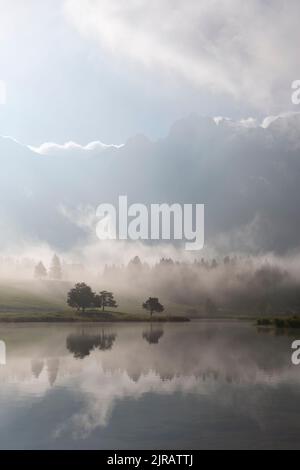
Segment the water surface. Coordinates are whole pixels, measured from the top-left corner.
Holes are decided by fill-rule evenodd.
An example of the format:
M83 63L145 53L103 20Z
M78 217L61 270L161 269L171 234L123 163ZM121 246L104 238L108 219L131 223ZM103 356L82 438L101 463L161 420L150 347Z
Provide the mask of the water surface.
M300 334L280 335L266 329L258 330L253 324L233 322L192 322L185 324L148 325L144 324L41 325L0 325L0 340L5 340L7 351L7 363L0 366L0 449L144 449L300 448L300 367L291 365L291 344Z

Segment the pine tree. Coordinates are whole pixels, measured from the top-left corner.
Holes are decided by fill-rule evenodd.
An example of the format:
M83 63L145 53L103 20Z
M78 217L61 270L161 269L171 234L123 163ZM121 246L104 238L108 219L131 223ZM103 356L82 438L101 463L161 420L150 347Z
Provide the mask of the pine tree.
M43 263L41 262L39 262L35 267L34 272L34 276L35 278L40 280L46 278L47 274L47 271Z
M117 308L118 306L114 298L113 292L101 291L99 295L97 297L97 306L101 308L101 306L104 312L105 307L113 308Z
M61 263L59 257L55 254L52 259L52 260L49 272L49 277L52 279L57 280L61 280L62 278L62 272Z

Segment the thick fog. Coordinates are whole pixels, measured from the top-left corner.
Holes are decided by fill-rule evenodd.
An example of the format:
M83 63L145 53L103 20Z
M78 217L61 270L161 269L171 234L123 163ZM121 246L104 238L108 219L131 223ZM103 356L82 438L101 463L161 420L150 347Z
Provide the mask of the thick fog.
M103 146L99 142L86 146L72 143L63 145L49 144L37 149L23 145L10 138L0 138L0 157L2 168L0 179L3 197L0 224L1 253L0 274L2 279L33 279L36 264L41 261L48 270L54 253L59 255L62 266L62 279L71 282L79 280L116 291L123 295L159 295L168 303L199 306L195 309L196 315L209 307L214 312L247 304L251 310L279 308L297 310L299 304L297 294L299 274L298 252L300 243L298 210L300 195L299 186L300 172L299 147L300 114L292 114L266 119L261 126L253 121L235 122L225 119L202 118L195 115L174 124L167 136L155 143L142 136L133 137L123 146ZM205 203L205 247L203 251L188 253L182 245L169 242L150 243L123 241L100 241L96 235L96 208L100 203L107 202L117 205L119 195L127 195L129 203ZM132 263L127 264L138 255L141 265L132 269Z

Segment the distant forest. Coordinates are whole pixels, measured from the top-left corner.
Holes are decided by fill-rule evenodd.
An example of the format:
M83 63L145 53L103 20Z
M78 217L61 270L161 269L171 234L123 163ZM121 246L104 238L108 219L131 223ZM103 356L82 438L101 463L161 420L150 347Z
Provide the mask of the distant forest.
M117 285L129 292L136 290L154 291L157 295L177 304L184 304L189 309L185 312L197 316L202 313L214 315L235 312L242 314L252 313L261 315L284 314L298 314L300 310L300 278L293 272L275 263L247 258L232 257L228 256L221 260L208 260L202 259L193 263L176 262L171 259L162 259L152 267L141 261L139 257L134 258L127 266L105 266L103 277L108 285Z
M215 316L235 313L239 315L255 314L260 315L295 315L300 313L300 273L294 268L298 263L287 262L250 257L227 256L221 259L199 259L189 263L176 261L169 258L163 258L158 262L151 265L146 263L137 256L126 265L107 265L96 270L79 264L68 264L55 254L49 264L26 259L0 258L0 271L3 277L44 280L62 282L85 282L90 283L92 287L100 285L128 299L140 297L146 298L150 295L161 298L166 304L183 305L182 313L197 317L202 314Z

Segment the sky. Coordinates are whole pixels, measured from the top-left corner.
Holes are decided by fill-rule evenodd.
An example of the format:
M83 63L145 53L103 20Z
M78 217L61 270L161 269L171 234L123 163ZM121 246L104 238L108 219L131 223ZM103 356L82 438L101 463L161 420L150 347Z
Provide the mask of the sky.
M192 113L211 116L226 116L236 119L251 117L262 119L266 116L296 109L291 102L291 83L299 77L300 57L297 53L300 36L298 24L300 6L298 0L254 0L243 4L238 0L215 1L209 0L183 2L179 0L77 0L0 0L0 80L5 81L7 93L6 105L0 105L0 135L9 135L24 143L37 146L47 142L65 143L72 140L85 145L95 140L110 144L122 144L134 135L142 133L153 139L165 136L173 122Z

